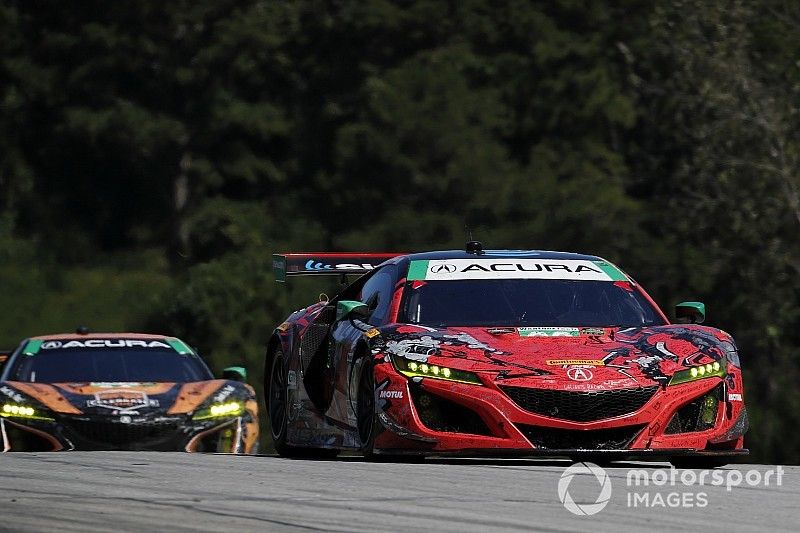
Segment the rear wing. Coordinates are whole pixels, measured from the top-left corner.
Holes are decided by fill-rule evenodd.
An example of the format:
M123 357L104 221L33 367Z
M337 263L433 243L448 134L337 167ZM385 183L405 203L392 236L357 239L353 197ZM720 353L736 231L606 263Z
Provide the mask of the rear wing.
M332 275L363 274L368 272L383 262L403 254L399 253L291 253L287 254L273 254L273 269L277 282L285 282L287 277L303 275Z

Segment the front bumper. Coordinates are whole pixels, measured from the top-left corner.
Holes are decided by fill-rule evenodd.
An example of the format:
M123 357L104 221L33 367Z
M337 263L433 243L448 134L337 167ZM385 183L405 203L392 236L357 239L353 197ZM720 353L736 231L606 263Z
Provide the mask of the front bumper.
M650 457L686 455L732 456L746 454L743 444L743 433L747 430L746 412L742 401L730 401L725 393L727 385L721 378L711 378L658 389L641 407L630 413L597 420L579 422L541 415L524 409L493 383L485 382L482 386L430 378L407 378L396 371L390 362L375 366L375 375L378 386L378 418L384 430L375 438L376 453L416 453L433 454L574 456L584 454L625 457ZM707 429L684 432L666 430L676 412L716 390L722 391L714 420ZM431 400L442 404L436 407L443 422L429 416ZM420 404L420 398L428 398L428 406Z
M248 439L248 421L243 417L199 423L186 416L158 417L136 421L121 422L119 417L58 415L54 421L22 421L7 419L0 420L0 433L2 437L3 451L24 451L99 450L198 451L248 453L247 443L253 440L252 436Z

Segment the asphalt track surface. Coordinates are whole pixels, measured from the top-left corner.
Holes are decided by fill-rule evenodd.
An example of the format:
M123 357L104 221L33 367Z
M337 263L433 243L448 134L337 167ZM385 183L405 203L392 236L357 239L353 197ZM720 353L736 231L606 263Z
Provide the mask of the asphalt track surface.
M68 452L29 454L5 454L0 457L0 530L18 531L442 531L462 533L476 531L658 531L797 531L800 527L800 467L783 467L782 484L756 487L694 486L627 487L627 470L644 465L626 462L607 469L613 491L607 506L594 516L576 516L567 511L558 496L558 483L569 462L533 460L427 460L418 464L364 462L353 457L330 461L294 460L265 456L237 456L142 452ZM595 503L601 486L593 475L577 475L567 488L576 502ZM698 492L704 492L707 505L675 508L658 504L658 492L666 503L671 492L686 493L697 503ZM656 506L629 506L630 491L647 492ZM762 473L774 467L762 465L735 465L743 474L752 468ZM643 467L652 473L666 464Z

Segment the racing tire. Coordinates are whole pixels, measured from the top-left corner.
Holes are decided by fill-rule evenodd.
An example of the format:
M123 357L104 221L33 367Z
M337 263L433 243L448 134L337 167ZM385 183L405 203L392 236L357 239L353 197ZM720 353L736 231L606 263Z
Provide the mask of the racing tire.
M372 357L364 356L362 360L357 389L356 412L358 433L361 441L361 453L365 459L372 462L417 463L424 461L425 456L420 454L404 454L376 453L374 447L375 439L381 424L378 418L375 403L375 383Z
M374 454L374 444L376 431L379 423L377 419L375 405L375 387L373 365L370 357L363 356L358 379L356 410L356 414L358 434L361 442L361 451L365 459L376 460L381 456Z
M281 349L277 348L273 353L269 365L269 372L265 389L267 393L266 403L271 433L275 450L281 457L296 458L317 458L322 459L333 458L338 455L339 450L310 448L293 446L287 443L288 409L288 386L286 368L284 355Z

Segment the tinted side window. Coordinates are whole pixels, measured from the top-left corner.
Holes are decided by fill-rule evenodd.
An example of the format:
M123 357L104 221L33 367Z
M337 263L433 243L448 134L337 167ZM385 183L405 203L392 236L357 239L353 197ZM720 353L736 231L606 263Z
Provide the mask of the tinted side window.
M367 304L371 312L368 322L374 325L379 325L383 323L387 317L391 302L396 274L397 269L395 265L387 265L373 275L365 284L362 289L359 300Z

